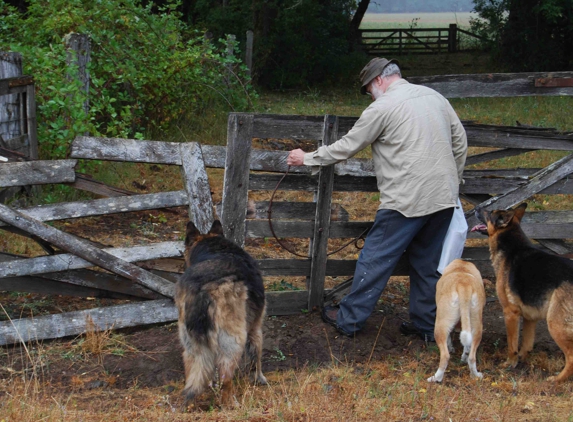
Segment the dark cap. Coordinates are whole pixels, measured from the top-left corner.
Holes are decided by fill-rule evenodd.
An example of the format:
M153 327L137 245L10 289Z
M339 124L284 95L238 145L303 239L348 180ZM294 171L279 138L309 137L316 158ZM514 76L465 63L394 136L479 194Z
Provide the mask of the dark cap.
M381 74L386 66L392 63L399 65L398 61L394 59L378 58L378 57L372 59L362 70L360 74L360 78L361 86L360 91L362 95L366 94L366 87L373 79Z

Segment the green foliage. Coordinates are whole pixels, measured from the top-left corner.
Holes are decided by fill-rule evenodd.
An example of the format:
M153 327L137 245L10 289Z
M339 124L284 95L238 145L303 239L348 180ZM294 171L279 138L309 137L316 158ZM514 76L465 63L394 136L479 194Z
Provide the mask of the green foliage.
M165 6L154 9L137 0L30 0L27 13L23 16L0 0L0 51L20 52L23 57L24 73L34 76L38 111L38 135L42 158L60 158L66 156L71 141L78 135L87 133L93 136L142 138L145 130L161 131L183 115L198 118L209 109L216 107L240 111L251 107L256 94L245 76L245 68L236 57L226 57L226 41L209 42L202 35L182 23L176 10L178 2L167 2ZM91 41L91 60L88 67L90 78L90 91L88 99L77 78L78 68L68 64L70 54L65 44L66 36L71 33L88 34ZM84 111L85 100L89 100L89 112Z
M509 71L515 72L534 71L549 71L570 70L573 65L573 1L565 0L475 0L475 10L480 17L472 21L472 29L494 41L493 58L500 63Z
M244 43L246 31L251 29L254 33L253 63L254 77L261 86L271 88L283 88L302 87L319 82L333 82L351 74L354 78L367 59L361 53L351 52L350 31L350 21L357 4L354 0L327 0L323 1L303 0L273 0L263 1L241 0L227 0L226 5L206 0L197 0L194 7L195 22L203 26L217 37L232 33Z

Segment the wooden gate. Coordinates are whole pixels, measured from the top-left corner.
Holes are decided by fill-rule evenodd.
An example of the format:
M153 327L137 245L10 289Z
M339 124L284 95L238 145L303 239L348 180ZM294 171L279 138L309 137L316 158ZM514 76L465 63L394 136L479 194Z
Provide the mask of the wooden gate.
M296 116L231 113L228 122L227 147L185 143L80 137L73 142L70 160L8 162L0 165L0 188L51 183L63 183L109 197L74 203L44 205L18 210L0 204L0 229L11 230L32 237L43 246L49 255L30 258L0 253L0 290L22 291L93 296L103 291L109 297L133 300L124 305L0 322L0 345L76 335L92 328L102 330L173 321L178 317L172 300L174 282L181 271L149 271L135 264L151 260L174 258L181 260L184 242L164 242L135 247L106 249L45 224L52 221L133 211L185 206L189 208L189 217L203 232L207 231L214 217L206 167L225 168L222 204L220 214L226 235L242 246L248 238L274 237L267 220L256 217L268 208L268 202L254 204L255 216L247 215L248 192L256 190L272 191L287 170L286 159L289 151L253 148L253 140L293 140L328 144L347 133L357 117L330 116ZM348 282L329 290L324 289L325 276L353 276L355 260L330 260L325 252L328 238L354 238L369 228L372 221L348 221L332 202L332 192L378 192L370 159L350 159L334 166L325 167L314 177L306 167L295 168L281 181L280 190L315 192L314 201L309 203L277 202L273 227L278 238L304 238L312 240L307 259L259 259L259 265L264 276L304 276L308 278L307 290L268 293L268 315L280 315L315 309L327 301L339 299L348 290ZM536 194L571 195L573 191L569 178L573 170L573 155L569 154L543 169L507 169L465 170L461 197L470 204L490 208L505 208L526 200ZM185 190L142 195L128 195L120 190L94 183L74 171L78 159L89 159L177 165L182 169ZM573 133L560 133L551 129L523 127L500 127L463 122L471 147L487 147L488 151L468 156L467 165L492 161L534 150L556 150L569 152L573 150ZM569 239L573 239L573 210L528 212L523 221L524 231L544 247L557 253L570 253L572 249ZM572 90L562 83L569 75L523 77L520 92L531 91L546 95L562 95ZM487 246L465 247L463 258L475 263L485 277L493 277ZM490 75L481 80L480 92L495 90L508 93L507 79ZM436 82L445 93L456 81L425 81L428 85ZM546 84L547 88L535 86L541 77L562 78ZM407 275L407 264L403 258L394 275ZM474 214L469 209L466 215L471 228ZM95 265L108 271L91 271ZM65 251L55 255L53 246ZM480 235L469 233L469 239Z

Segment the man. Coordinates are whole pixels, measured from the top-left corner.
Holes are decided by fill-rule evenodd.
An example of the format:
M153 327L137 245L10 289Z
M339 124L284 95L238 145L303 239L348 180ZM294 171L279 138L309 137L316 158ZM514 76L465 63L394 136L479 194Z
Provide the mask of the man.
M402 79L398 63L395 59L375 58L368 63L360 74L361 93L370 95L374 101L362 114L351 130L336 142L310 153L297 149L289 153L287 164L293 166L313 166L313 174L318 171L318 166L330 165L349 158L370 144L380 197L380 204L372 227L368 234L358 260L350 293L341 300L338 307L325 307L322 312L323 319L350 337L361 329L372 312L401 255L406 252L410 266L410 322L403 323L400 329L404 335L416 334L428 341L432 341L436 309L435 298L435 287L439 277L437 270L443 243L457 200L467 152L467 140L464 128L452 107L444 97L432 89L412 84Z

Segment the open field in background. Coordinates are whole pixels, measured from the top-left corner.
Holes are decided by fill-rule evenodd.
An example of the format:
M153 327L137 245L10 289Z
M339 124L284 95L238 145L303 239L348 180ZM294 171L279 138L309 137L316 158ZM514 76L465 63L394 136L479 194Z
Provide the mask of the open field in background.
M470 18L477 18L477 14L469 12L444 12L441 13L366 13L359 28L362 29L391 28L405 28L416 27L420 28L431 27L447 27L451 24L456 23L460 28L467 29L470 27Z

